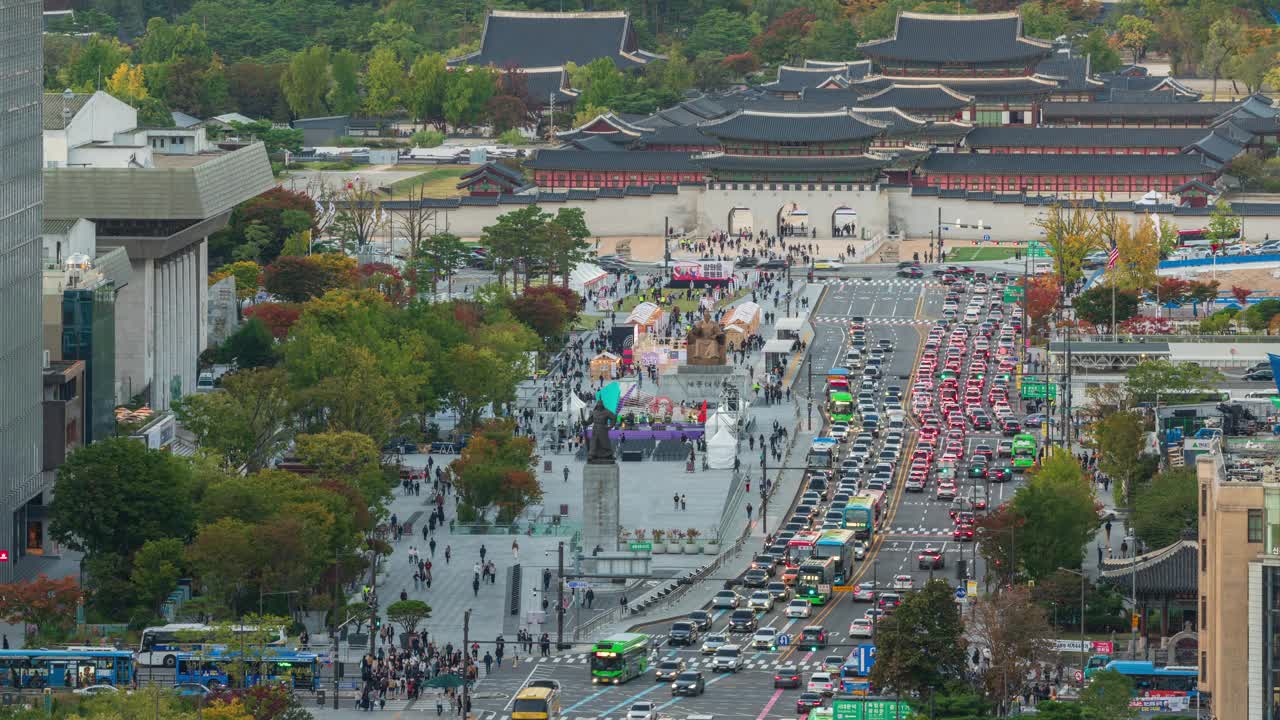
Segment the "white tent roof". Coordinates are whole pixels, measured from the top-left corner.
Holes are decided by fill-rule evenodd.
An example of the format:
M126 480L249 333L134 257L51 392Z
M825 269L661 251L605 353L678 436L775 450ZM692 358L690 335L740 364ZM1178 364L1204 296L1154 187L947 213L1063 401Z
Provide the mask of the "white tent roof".
M586 289L608 276L608 273L598 266L590 263L578 263L570 274L569 285L572 290L580 295L584 293Z
M654 303L646 301L639 304L631 311L626 320L627 324L645 325L650 323L662 310Z
M724 325L735 324L749 324L760 315L760 306L754 302L747 301L735 306L724 321Z
M722 431L726 431L732 435L736 432L736 418L732 413L722 409L718 409L709 415L705 423L704 427L706 435L709 438Z
M707 451L708 467L715 469L725 469L732 468L736 456L737 440L726 428L722 428L707 441Z

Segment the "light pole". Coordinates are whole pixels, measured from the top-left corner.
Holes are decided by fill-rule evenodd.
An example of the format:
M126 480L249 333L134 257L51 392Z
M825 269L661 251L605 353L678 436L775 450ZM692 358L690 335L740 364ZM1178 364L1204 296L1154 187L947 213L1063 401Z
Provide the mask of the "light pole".
M1136 568L1138 551L1136 534L1130 534L1123 539L1130 545L1131 559L1130 567L1131 583L1131 599L1133 606L1131 621L1132 650L1134 659L1136 658L1138 633L1140 620L1136 591Z
M1087 575L1083 570L1078 571L1062 567L1057 568L1061 571L1077 575L1081 578L1081 596L1080 605L1081 609L1080 626L1080 639L1081 643L1080 650L1082 659L1081 662L1081 683L1083 687L1085 673L1087 669L1089 655L1088 655L1086 643L1086 627L1085 623L1086 605L1086 585Z

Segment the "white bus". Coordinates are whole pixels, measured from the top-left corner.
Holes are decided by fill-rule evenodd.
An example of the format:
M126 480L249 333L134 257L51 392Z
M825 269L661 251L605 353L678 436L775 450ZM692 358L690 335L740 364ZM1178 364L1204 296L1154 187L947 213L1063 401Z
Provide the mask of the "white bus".
M211 643L214 638L215 628L207 625L195 623L173 623L162 626L146 628L142 633L140 645L137 655L137 665L142 666L154 666L175 667L178 654L184 652L198 652ZM272 640L266 644L275 647L283 647L288 640L283 627L271 633ZM239 626L235 628L235 633L256 634L259 629L255 626Z

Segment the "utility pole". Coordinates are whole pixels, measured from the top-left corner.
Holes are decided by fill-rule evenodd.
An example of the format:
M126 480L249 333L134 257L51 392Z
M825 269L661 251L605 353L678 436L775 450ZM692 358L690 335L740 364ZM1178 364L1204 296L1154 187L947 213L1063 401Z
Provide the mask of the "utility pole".
M557 604L556 608L557 616L557 650L564 649L564 616L565 612L564 603L564 577L565 573L564 562L564 541L558 542L558 575L556 579L557 583Z
M335 572L333 590L332 623L333 630L331 640L333 651L333 661L334 665L333 676L333 706L335 710L339 709L339 680L342 669L342 660L340 656L339 633L340 629L338 620L340 592L340 557L335 549Z
M463 644L464 656L462 707L464 720L469 717L468 705L469 703L469 693L470 675L472 664L472 658L469 639L469 623L472 610L468 609L464 613Z
M664 273L669 273L671 256L669 246L670 232L668 216L664 216L664 266L663 264Z

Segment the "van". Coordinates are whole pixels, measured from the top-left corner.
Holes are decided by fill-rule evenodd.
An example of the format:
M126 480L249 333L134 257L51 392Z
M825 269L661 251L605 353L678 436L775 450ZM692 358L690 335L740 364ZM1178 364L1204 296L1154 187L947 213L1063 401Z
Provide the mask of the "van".
M512 720L555 720L560 717L561 710L560 703L560 688L538 687L526 687L517 693L512 705L511 716Z
M214 380L214 376L212 372L201 372L198 377L196 388L196 393L204 393L211 392L215 389Z
M717 671L736 672L742 668L743 661L741 654L740 647L736 645L726 645L717 649L712 659L712 668Z

